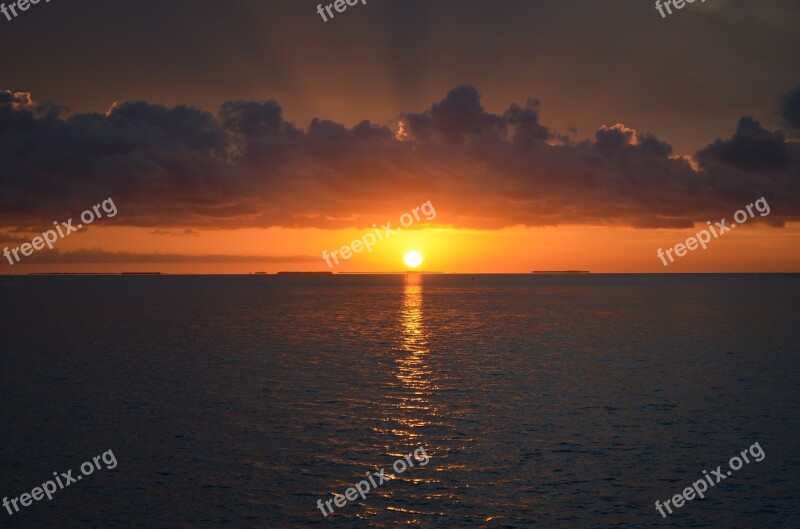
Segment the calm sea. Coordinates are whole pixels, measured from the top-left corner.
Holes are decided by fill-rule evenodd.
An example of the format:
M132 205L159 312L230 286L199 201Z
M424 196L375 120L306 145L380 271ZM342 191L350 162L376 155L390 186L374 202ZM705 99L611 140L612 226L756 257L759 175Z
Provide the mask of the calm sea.
M254 276L0 276L0 496L19 497L52 477L110 449L119 461L116 469L99 471L12 516L0 506L0 528L166 529L171 528L631 528L670 527L763 529L800 527L800 275L416 275ZM750 463L664 520L654 509L654 501L668 499L758 441L766 459ZM392 475L391 463L421 445L430 456L429 465L416 466L325 518L316 506L380 468Z

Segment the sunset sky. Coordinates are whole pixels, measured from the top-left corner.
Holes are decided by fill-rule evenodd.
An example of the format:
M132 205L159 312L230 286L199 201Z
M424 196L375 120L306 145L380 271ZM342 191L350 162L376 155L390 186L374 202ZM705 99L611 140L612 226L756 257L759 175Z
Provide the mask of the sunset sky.
M337 272L404 271L403 254L414 249L425 257L420 270L469 273L572 269L608 272L799 272L800 264L800 2L711 0L690 4L663 20L650 1L584 1L368 0L323 23L313 2L298 0L108 0L56 1L35 5L12 21L0 20L0 246L15 249L54 225L112 197L119 214L104 218L11 266L3 257L0 273L158 271L168 273L234 273L329 270L321 252L336 250L378 227L430 200L437 217L420 221L330 270ZM664 268L655 251L681 243L711 222L727 218L764 196L771 209Z

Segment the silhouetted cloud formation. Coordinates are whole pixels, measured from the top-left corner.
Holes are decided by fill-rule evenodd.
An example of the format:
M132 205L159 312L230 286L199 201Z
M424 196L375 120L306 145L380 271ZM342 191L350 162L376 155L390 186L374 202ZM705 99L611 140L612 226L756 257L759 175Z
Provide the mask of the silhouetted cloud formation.
M474 85L458 86L424 112L401 112L395 129L365 121L351 128L328 120L314 119L305 130L285 120L278 102L225 102L217 115L189 106L166 107L140 101L116 103L106 112L69 115L55 104L37 104L28 93L0 91L0 225L36 227L73 217L101 198L113 197L121 213L107 224L168 228L311 227L327 228L368 227L422 200L432 200L440 214L438 220L458 227L495 228L516 225L592 224L643 227L679 227L727 216L764 195L774 209L767 221L779 225L800 215L800 144L789 142L780 131L767 131L753 117L742 117L731 139L718 139L692 157L675 155L671 146L651 134L638 132L622 124L599 127L592 141L575 142L557 134L539 121L540 101L531 98L523 105L513 104L501 115L486 112ZM797 117L797 89L780 103L787 122Z
M789 127L794 129L800 132L800 86L793 89L782 98L781 103L781 115L785 124Z
M759 122L751 117L745 117L740 120L737 130L730 140L719 140L698 153L698 158L708 166L716 161L728 163L738 168L756 171L787 168L797 163L797 144L788 144L780 131L773 133L762 128Z

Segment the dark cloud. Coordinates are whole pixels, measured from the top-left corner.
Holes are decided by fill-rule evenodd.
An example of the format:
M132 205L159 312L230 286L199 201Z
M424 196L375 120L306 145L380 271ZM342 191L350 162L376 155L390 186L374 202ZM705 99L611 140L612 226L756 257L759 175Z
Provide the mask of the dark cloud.
M787 126L797 131L800 131L800 86L798 86L785 95L782 99L780 109L782 119Z
M404 113L400 115L404 127L410 135L423 141L436 140L445 140L453 144L459 145L464 143L468 137L483 134L502 133L505 129L507 121L501 117L486 113L480 101L480 96L476 88L470 85L463 85L450 91L442 101L433 104L428 112L420 113Z
M103 224L151 227L166 230L283 226L331 228L372 226L430 199L438 210L437 222L459 227L494 228L517 225L593 224L644 227L682 227L723 217L764 196L773 208L769 221L775 224L798 218L800 207L800 145L787 141L780 132L767 131L754 118L742 118L731 139L718 139L691 158L674 155L672 147L651 134L639 132L622 124L599 127L592 140L577 142L557 134L540 121L540 101L530 98L524 105L512 104L500 115L485 111L476 87L463 84L423 112L401 112L395 128L364 121L351 128L333 121L315 118L305 130L285 120L278 102L226 102L217 115L189 106L166 107L140 101L116 103L105 113L67 114L56 105L35 103L29 94L0 91L0 226L35 228L72 217L110 196L120 213Z
M540 103L538 99L528 99L525 106L521 107L515 103L510 106L504 117L506 121L514 130L513 139L518 142L529 142L544 141L552 136L548 128L539 123L539 111Z
M768 170L786 168L798 162L796 149L797 145L788 144L780 131L772 132L765 130L760 123L751 117L744 117L740 120L737 130L731 139L727 140L718 139L714 143L698 153L698 157L702 162L711 163L717 161L730 164L735 167L748 170Z

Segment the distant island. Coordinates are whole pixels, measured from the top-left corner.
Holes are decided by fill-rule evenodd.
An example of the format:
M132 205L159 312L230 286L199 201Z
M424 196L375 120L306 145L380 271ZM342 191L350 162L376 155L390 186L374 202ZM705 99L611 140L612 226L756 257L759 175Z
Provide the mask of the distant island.
M573 270L565 270L563 271L534 271L531 273L538 274L589 274L591 271Z
M312 272L292 271L280 271L276 273L279 275L285 274L288 275L332 275L333 273L329 271Z

